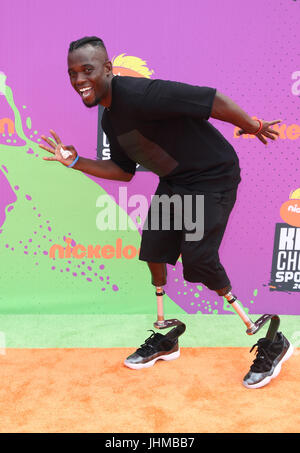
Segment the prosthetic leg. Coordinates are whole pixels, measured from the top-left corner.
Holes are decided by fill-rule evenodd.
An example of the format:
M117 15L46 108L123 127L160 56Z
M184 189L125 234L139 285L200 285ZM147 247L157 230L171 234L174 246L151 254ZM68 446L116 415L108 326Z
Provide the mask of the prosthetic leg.
M266 337L272 341L275 339L280 323L280 319L278 315L274 314L265 314L260 317L257 321L253 322L248 316L240 305L239 305L235 296L234 296L229 300L227 299L229 304L233 307L236 312L240 317L245 324L247 328L246 332L248 335L252 335L256 333L270 320L270 324L267 332Z
M270 324L265 338L259 339L256 344L251 347L250 352L256 347L256 356L248 372L244 377L243 384L246 388L251 388L255 389L260 388L266 385L273 379L277 377L281 369L282 363L292 356L293 352L293 346L282 333L278 331L280 320L279 316L275 314L263 314L257 321L253 322L238 303L236 297L231 294L231 286L217 291L219 295L223 295L232 306L243 321L247 327L246 334L251 335L256 333L270 320Z
M166 265L161 263L155 263L147 262L152 275L152 284L156 286L157 306L158 316L157 320L154 324L154 327L158 329L164 329L170 327L175 327L165 335L153 332L151 336L145 340L144 344L139 348L125 360L124 364L131 369L138 369L147 368L153 365L158 360L173 360L179 358L180 352L178 341L178 337L184 333L186 325L177 319L164 319L163 304L163 295L165 294L162 286L166 284L166 278L167 274L166 269Z
M157 307L157 320L154 324L154 327L158 329L165 329L171 327L176 327L168 332L165 336L167 339L174 340L176 339L185 332L186 327L184 323L177 319L164 319L163 296L165 293L162 287L166 284L167 280L167 272L165 263L157 263L147 262L148 266L150 270L152 277L152 284L156 287Z

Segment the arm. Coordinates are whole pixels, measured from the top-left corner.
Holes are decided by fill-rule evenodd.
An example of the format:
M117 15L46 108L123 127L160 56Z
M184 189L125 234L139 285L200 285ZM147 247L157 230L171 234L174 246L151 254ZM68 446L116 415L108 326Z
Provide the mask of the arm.
M99 160L95 160L79 157L79 159L73 168L83 172L100 178L114 180L118 180L128 182L131 180L134 175L130 173L124 171L116 164L111 160L105 160L103 161Z
M54 138L55 142L42 134L41 138L48 143L49 147L41 144L38 146L54 155L51 157L45 157L42 159L49 161L57 161L62 163L64 166L70 166L78 156L78 159L73 168L75 169L100 178L114 180L118 180L127 182L131 180L134 174L123 171L116 163L111 160L100 161L79 157L74 147L70 145L71 146L62 145L61 141L57 134L52 130L50 131ZM61 150L66 153L67 157L63 157Z
M266 137L273 140L280 134L271 128L272 125L280 122L282 120L277 120L269 122L265 121L260 122L253 119L228 97L224 95L212 88L195 86L183 83L158 80L153 80L146 86L139 106L138 113L146 119L152 119L156 120L181 116L190 116L199 119L204 119L208 120L210 117L234 124L236 126L240 127L239 135L246 133L257 135L260 141L267 145Z
M212 106L210 117L230 123L240 128L239 135L245 133L254 134L258 131L260 124L258 120L253 119L245 112L233 101L228 97L217 91ZM266 137L274 140L279 133L270 127L272 125L280 122L282 120L277 120L270 122L262 121L262 130L256 135L265 145L267 142L265 138Z

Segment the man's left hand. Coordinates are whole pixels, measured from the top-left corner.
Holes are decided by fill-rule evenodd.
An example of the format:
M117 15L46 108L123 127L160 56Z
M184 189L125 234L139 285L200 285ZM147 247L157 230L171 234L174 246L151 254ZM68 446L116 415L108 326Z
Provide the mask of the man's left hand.
M273 140L274 140L279 136L279 132L270 127L281 122L283 120L275 120L270 122L262 120L262 128L258 134L254 134L263 144L267 145L267 138ZM251 134L251 132L247 132L241 129L237 132L237 135L248 134L252 135Z

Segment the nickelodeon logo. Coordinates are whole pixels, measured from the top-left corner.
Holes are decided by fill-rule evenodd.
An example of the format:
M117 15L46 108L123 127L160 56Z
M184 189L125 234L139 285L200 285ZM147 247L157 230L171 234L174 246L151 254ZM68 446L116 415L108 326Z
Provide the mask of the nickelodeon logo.
M149 69L146 65L147 65L146 61L145 61L138 57L133 56L129 56L124 53L112 59L113 70L113 74L122 76L141 77L150 78L154 71Z
M276 124L272 126L273 129L279 133L279 134L278 138L282 140L288 139L289 140L295 140L299 138L300 136L300 126L296 124L286 125L288 124L283 123L281 124ZM240 128L235 126L233 134L233 137L237 139L241 137L245 139L257 138L255 137L257 136L250 134L244 134L241 136L237 134ZM257 119L256 117L252 117L253 119Z
M7 118L4 118L0 119L0 134L5 134L7 129L8 134L11 135L15 133L15 128L14 123L11 119Z
M283 203L280 209L280 215L284 222L292 226L299 227L300 227L300 188L298 188L298 189L292 192L291 192L289 200Z
M74 257L75 259L90 258L94 258L98 259L102 258L106 259L110 259L114 258L119 259L124 258L130 260L135 258L139 253L140 249L132 245L126 245L124 248L121 238L117 238L115 245L110 244L106 244L102 246L98 244L95 245L89 244L85 246L81 244L74 244L72 247L73 239L66 237L65 240L68 246L64 247L62 245L56 244L52 245L49 251L49 258L51 259L56 258L56 252L58 252L58 258L62 259Z

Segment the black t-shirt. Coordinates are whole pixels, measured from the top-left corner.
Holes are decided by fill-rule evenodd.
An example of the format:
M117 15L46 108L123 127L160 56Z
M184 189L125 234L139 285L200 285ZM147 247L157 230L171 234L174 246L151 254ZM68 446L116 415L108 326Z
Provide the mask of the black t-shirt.
M241 179L238 157L233 148L217 129L208 122L216 90L212 88L194 86L177 82L122 76L115 76L112 80L112 102L110 108L104 110L102 121L102 127L108 138L110 145L111 159L126 172L134 174L138 163L159 176L161 180L167 181L177 185L188 186L194 190L215 192L229 190L237 186Z

